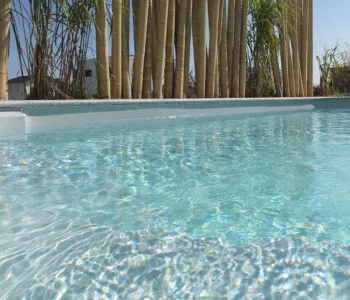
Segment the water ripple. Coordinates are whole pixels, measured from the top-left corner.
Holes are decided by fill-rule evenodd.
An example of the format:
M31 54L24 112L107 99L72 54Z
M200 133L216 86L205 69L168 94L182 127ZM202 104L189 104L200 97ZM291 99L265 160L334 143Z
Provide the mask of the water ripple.
M53 134L43 133L28 135L22 138L0 137L0 299L7 299L184 299L202 298L207 299L348 299L350 283L349 279L350 207L348 203L350 172L350 114L339 112L315 112L238 117L228 116L180 119L148 120L130 123L86 126L59 131Z
M346 299L350 293L350 246L329 241L319 242L296 237L256 240L252 243L233 245L222 240L210 238L198 239L192 238L185 234L153 233L144 231L126 232L119 232L111 228L71 222L57 218L50 214L35 214L35 229L18 232L2 239L0 245L0 292L4 299L70 299L106 298L111 299L170 299L202 298L213 299L239 299L322 298ZM17 221L17 226L28 226L27 222L19 225Z

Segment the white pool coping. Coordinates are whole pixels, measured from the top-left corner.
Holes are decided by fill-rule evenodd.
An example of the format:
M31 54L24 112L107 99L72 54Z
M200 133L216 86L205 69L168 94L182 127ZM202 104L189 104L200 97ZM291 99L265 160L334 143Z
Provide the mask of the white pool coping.
M56 129L77 124L103 122L116 122L125 120L163 118L192 116L233 115L281 112L286 112L327 108L350 108L350 98L342 97L324 97L320 98L267 98L213 99L153 99L131 100L48 100L26 101L0 101L0 133L7 134L11 129L25 133Z

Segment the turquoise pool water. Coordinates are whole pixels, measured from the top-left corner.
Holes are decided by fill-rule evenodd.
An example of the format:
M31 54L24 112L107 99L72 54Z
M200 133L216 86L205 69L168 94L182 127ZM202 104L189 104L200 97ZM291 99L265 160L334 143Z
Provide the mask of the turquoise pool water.
M137 121L131 123L82 125L54 132L19 135L0 139L0 298L11 299L85 298L114 297L134 299L191 298L237 298L262 299L332 297L347 299L350 289L350 112L338 110L240 116L194 117Z

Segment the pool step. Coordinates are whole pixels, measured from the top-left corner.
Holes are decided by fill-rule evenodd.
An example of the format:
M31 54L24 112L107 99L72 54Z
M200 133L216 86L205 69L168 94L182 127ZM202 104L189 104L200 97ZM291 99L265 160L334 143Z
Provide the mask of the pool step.
M0 110L0 135L2 134L15 133L25 133L26 131L26 115L23 113L19 111L5 111L1 112Z
M87 106L61 106L43 107L39 106L33 107L25 107L20 111L0 111L0 134L11 134L14 129L17 133L21 132L26 133L40 132L50 130L54 131L63 128L73 126L79 126L87 124L93 124L106 122L110 122L114 123L124 121L149 120L155 118L170 118L196 116L238 115L246 114L273 113L300 111L306 111L315 109L314 105L310 104L288 106L278 105L273 106L266 105L243 107L215 107L211 108L193 107L147 107L120 106L114 105L97 107Z

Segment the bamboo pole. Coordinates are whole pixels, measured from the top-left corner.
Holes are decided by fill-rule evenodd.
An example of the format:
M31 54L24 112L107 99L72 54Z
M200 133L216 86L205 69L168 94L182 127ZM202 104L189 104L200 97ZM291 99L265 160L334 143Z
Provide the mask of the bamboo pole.
M246 57L247 39L248 27L247 29L248 23L247 25L248 17L248 10L249 0L243 0L242 9L242 24L241 33L240 62L240 66L239 93L239 97L244 98L246 93L246 73L247 69L246 62Z
M136 40L137 34L137 30L138 24L137 26L138 16L138 10L137 12L139 5L139 0L132 0L132 4L133 20L133 25L134 43L134 49L138 48L137 47L137 38Z
M143 87L142 85L142 98L147 99L148 99L152 98L152 24L153 4L153 0L150 0L149 3L148 21L147 24L147 31L146 46L144 62Z
M112 98L116 99L120 99L122 96L122 0L113 0L112 5L113 14L112 27L113 27L112 34Z
M174 94L175 98L183 98L184 74L185 45L186 37L186 26L187 12L188 0L181 0L180 5L179 12L179 16L176 35L176 66L175 83L175 87Z
M301 32L302 17L303 5L302 0L296 0L297 2L296 6L297 12L297 18L298 22L297 24L297 28L296 33L297 31L298 52L299 53L298 62L298 68L299 88L299 95L300 97L304 97L305 96L304 89L303 81L303 77L301 74L301 51L302 51L301 47L302 31Z
M166 52L165 71L164 94L164 98L173 98L174 82L174 51L175 29L176 5L176 0L169 0L168 15L167 25L166 46Z
M123 14L122 39L122 68L123 72L122 81L123 79L122 97L125 99L131 99L132 96L131 91L130 73L129 68L129 29L130 31L129 24L129 11L130 5L129 0L124 0L125 12L125 14Z
M229 89L228 68L228 55L227 51L228 47L227 43L226 20L226 5L225 1L222 1L222 13L221 17L223 21L222 24L221 35L222 35L221 39L220 56L220 62L219 66L220 74L220 85L221 97L226 98L230 97L229 96Z
M299 96L303 97L305 96L304 89L303 81L302 77L301 64L301 58L302 46L301 48L302 42L302 9L303 5L302 1L304 0L297 0L297 18L298 22L297 27L297 37L299 58L298 62L299 62L298 66L299 72L298 70L299 86Z
M307 96L312 98L313 94L313 0L309 0L309 10L308 31L308 63L307 78L308 76L307 85Z
M309 0L304 0L303 4L302 23L302 40L301 49L302 47L301 56L301 66L302 78L303 84L304 94L307 95L307 67L308 47L308 29L309 9Z
M207 13L208 27L209 31L207 35L208 35L209 39L208 44L206 48L206 54L207 56L206 61L207 65L206 76L206 96L208 99L208 87L209 83L208 76L209 60L210 56L210 36L212 35L210 32L210 28L212 27L213 13L212 7L213 5L213 1L209 1L211 0L207 1ZM215 70L214 72L214 77L215 75Z
M279 37L280 35L281 52L280 50L281 60L282 70L283 90L283 96L286 97L290 97L289 76L288 63L287 40L286 35L287 37L286 28L285 11L285 7L281 6L283 7L280 7L281 13L283 17L283 21L282 28L280 28Z
M11 0L0 0L0 100L8 100L8 66L9 46L9 42L10 20L10 16Z
M137 20L136 25L137 23L135 43L136 47L135 52L135 59L134 63L135 65L133 77L134 77L133 86L133 98L138 99L142 98L142 89L143 77L144 63L146 42L147 32L148 14L149 4L149 0L142 0L143 7L137 7Z
M272 59L272 68L275 86L276 94L277 97L283 97L281 81L280 77L279 62L278 63L277 47L276 45L272 45L271 53Z
M228 13L227 43L227 47L228 65L229 70L228 74L229 88L230 95L231 94L232 84L232 70L231 70L233 63L233 48L234 32L235 12L235 0L229 0Z
M133 30L133 34L134 50L134 57L133 64L132 68L133 68L132 74L132 78L131 83L132 89L134 89L135 77L137 73L136 66L136 49L138 49L137 29L138 27L137 23L138 19L138 12L137 14L138 6L138 1L140 0L132 0L132 17L133 27L132 25Z
M296 96L295 87L294 75L293 60L291 51L290 46L290 42L288 37L287 42L287 48L288 70L289 74L288 75L289 81L290 97L294 97Z
M160 13L161 1L163 0L154 0L154 15L156 23L156 28L158 29L160 24L159 23ZM158 35L157 38L158 40Z
M110 81L109 63L108 50L107 25L106 27L106 5L105 0L99 0L96 9L96 42L97 64L98 88L99 97L102 99L107 99L111 98Z
M219 13L219 17L218 15L219 20L217 38L217 56L215 66L215 82L214 97L219 99L220 95L220 71L219 69L220 65L221 45L222 35L223 17L222 19L223 13L223 9L224 3L226 6L225 0L221 0L220 2Z
M218 46L217 44L218 40L219 18L220 4L220 0L209 0L210 4L208 3L210 12L209 16L210 20L210 38L209 57L208 64L207 79L208 83L207 94L207 98L214 98L215 85L216 81L215 75L217 58L218 54Z
M153 5L152 6L152 75L153 85L153 89L154 91L155 74L157 59L157 45L158 39L157 20L157 16L156 12L159 6L158 3L159 0L151 0Z
M187 98L188 96L189 77L190 67L190 54L191 34L192 22L192 18L193 0L188 0L187 18L186 23L186 31L185 52L185 56L184 77L184 82L183 93Z
M168 14L168 0L158 0L158 4L159 14L157 15L158 19L156 23L157 25L157 50L156 65L154 81L154 98L163 98L163 93L162 89L163 83L165 59L165 54L166 34Z
M292 10L290 13L290 20L291 24L290 29L291 42L292 46L293 68L294 78L295 92L295 96L300 96L300 81L299 77L300 61L299 57L298 40L297 34L298 32L298 16L297 18L298 7L297 0L290 0L290 8L291 6Z
M298 34L298 39L299 55L300 65L301 67L301 63L302 43L302 22L303 4L303 0L297 0L298 12L298 26L297 30ZM301 82L302 82L302 78L301 77ZM301 72L300 75L301 76Z
M198 64L199 72L196 76L197 88L197 97L201 98L205 98L206 92L205 94L206 86L206 63L207 57L206 50L207 52L206 45L206 14L207 0L198 0L198 38L198 42L199 46L198 53L199 59Z
M240 61L240 51L241 37L242 5L242 0L236 0L235 9L235 19L234 40L233 55L232 76L231 93L231 97L238 98L239 96L239 89L240 83L239 83Z
M193 28L192 32L193 42L194 62L196 79L197 79L198 75L199 73L200 75L199 58L199 27L198 23L199 11L198 1L196 0L193 3L192 26ZM196 80L196 88L198 91L198 81ZM198 93L197 91L197 95L198 97Z

